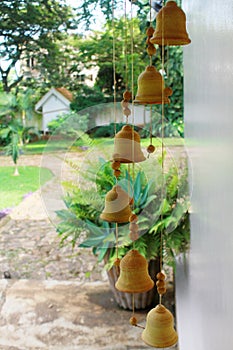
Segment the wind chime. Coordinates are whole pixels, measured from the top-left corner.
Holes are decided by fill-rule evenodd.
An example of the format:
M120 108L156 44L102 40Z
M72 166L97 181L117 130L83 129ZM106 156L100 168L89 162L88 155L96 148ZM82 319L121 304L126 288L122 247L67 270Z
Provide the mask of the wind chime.
M128 124L128 118L131 113L129 106L129 102L131 98L133 102L132 109L134 104L149 105L162 105L161 137L162 141L162 148L161 152L162 160L162 187L161 200L163 204L164 187L164 105L170 102L169 98L172 94L172 89L165 86L163 77L152 64L152 56L156 54L155 44L162 46L162 71L164 71L164 46L185 45L191 42L186 31L186 16L182 9L178 7L175 1L167 1L166 5L162 7L157 16L155 31L151 25L151 12L150 15L150 25L146 32L147 36L147 52L150 58L150 63L142 73L138 76L138 88L135 100L133 98L133 77L132 80L132 94L126 89L123 95L123 100L121 103L126 120L126 125L117 133L115 133L114 146L114 152L112 162L112 166L116 180L116 184L111 191L108 192L105 199L105 207L100 217L104 220L116 223L116 249L118 252L118 223L129 223L130 236L133 242L137 239L139 227L137 223L138 219L131 209L133 206L133 198L118 185L117 180L121 173L120 169L121 163L132 164L134 173L134 164L146 160L140 146L140 136L134 129L134 123L132 126ZM144 329L142 333L142 340L148 345L155 348L163 348L170 347L176 344L178 340L177 334L174 328L174 321L173 316L169 310L162 304L162 298L166 291L165 275L163 272L163 232L161 229L160 242L160 271L157 275L157 280L156 284L159 297L159 304L148 313L145 328L138 325L136 317L134 316L134 298L133 300L133 315L130 319L130 324ZM132 249L121 260L117 257L115 264L120 270L118 279L115 285L116 289L122 292L132 293L133 298L135 293L139 293L148 291L153 288L154 282L149 275L148 270L148 264L146 260L136 249ZM152 143L152 131L150 137L150 145L146 148L149 154L154 152L154 147ZM132 14L132 2L131 4L131 16ZM152 107L150 111L152 115Z

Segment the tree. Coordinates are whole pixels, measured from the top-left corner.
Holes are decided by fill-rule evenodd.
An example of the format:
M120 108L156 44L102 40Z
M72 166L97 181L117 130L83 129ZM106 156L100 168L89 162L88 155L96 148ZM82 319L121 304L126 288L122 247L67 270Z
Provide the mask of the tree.
M99 69L95 85L99 89L107 96L112 98L113 94L114 81L113 70L113 41L115 37L115 57L116 79L116 91L118 100L122 100L122 93L126 88L126 86L131 89L131 68L132 60L134 63L134 73L135 77L138 76L145 66L146 58L149 64L149 59L144 53L146 45L145 42L145 33L141 32L139 25L139 21L136 19L131 20L123 18L119 18L114 20L114 28L112 21L108 20L105 25L103 31L93 31L88 38L77 38L77 41L73 39L77 46L79 51L78 58L87 69L91 66L97 66ZM131 49L131 33L130 33L132 26L134 33L134 51L132 56ZM134 83L136 91L136 77Z
M15 168L14 175L17 176L19 175L17 164L18 159L20 155L22 146L23 146L24 142L30 138L30 134L33 130L34 135L36 132L34 128L35 127L25 127L20 120L20 119L15 118L11 118L8 123L6 127L0 129L0 138L7 140L7 144L5 147L5 152L7 156L11 156L13 161L15 165Z
M29 63L29 60L34 60L35 68L40 69L44 68L44 72L53 74L56 70L58 73L61 60L56 61L59 54L57 42L62 39L69 29L74 28L74 20L71 8L60 1L54 0L11 0L13 1L2 0L0 4L0 56L2 60L0 64L0 73L4 92L9 92L21 82L24 76L21 72L19 76L16 67L20 60Z
M13 161L15 165L15 170L14 175L19 175L17 166L17 162L20 155L22 146L29 141L32 135L40 136L37 131L34 127L29 127L25 125L26 118L30 118L32 111L33 104L32 99L33 96L32 91L29 90L23 94L19 94L17 97L13 94L2 92L0 95L0 141L5 147L5 151L6 155L11 156Z
M101 90L109 95L113 95L113 77L112 50L113 34L116 39L116 70L117 96L119 100L126 81L125 56L123 46L126 41L127 45L127 54L129 82L129 86L131 89L131 81L130 83L131 71L130 73L132 58L130 53L131 29L133 24L133 38L134 53L133 57L134 65L134 94L136 93L137 87L137 78L148 63L148 57L146 51L146 37L145 32L149 24L147 17L150 10L150 2L146 0L138 0L133 5L137 10L137 19L124 21L124 18L118 19L114 18L114 24L115 28L113 30L112 14L112 10L111 6L105 6L107 1L110 5L110 1L100 0L87 0L80 5L79 10L79 18L88 24L93 15L92 6L99 6L102 10L104 16L109 19L106 23L105 31L101 33L97 33L92 37L88 38L88 42L80 45L81 58L85 63L85 59L94 61L100 68L96 84ZM166 86L170 86L173 90L173 94L171 98L171 107L166 105L165 110L167 122L165 128L165 132L166 136L179 135L183 136L184 132L183 113L183 53L182 48L178 47L165 48L165 68L166 72L165 79ZM158 46L156 55L153 59L153 63L159 71L162 67L161 62L162 49ZM155 135L160 134L161 120L157 120L153 132ZM161 0L154 0L151 5L158 11L162 4ZM123 9L124 6L122 0L115 0L116 7ZM181 7L181 0L177 0L177 4ZM125 28L128 28L127 37ZM151 24L155 27L155 21Z

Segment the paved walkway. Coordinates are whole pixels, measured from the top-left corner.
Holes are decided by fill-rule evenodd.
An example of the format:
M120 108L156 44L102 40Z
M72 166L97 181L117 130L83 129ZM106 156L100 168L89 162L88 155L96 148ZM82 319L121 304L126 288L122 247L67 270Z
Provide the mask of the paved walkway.
M42 156L21 156L19 165L47 166L53 172L54 177L40 189L27 198L11 212L9 216L0 221L0 269L2 276L5 272L10 273L12 278L49 279L58 280L74 280L80 282L106 280L106 273L104 273L103 266L96 263L96 259L90 249L81 249L76 247L73 251L70 244L61 248L59 247L60 239L56 230L57 219L55 211L65 207L62 197L64 194L61 187L61 182L75 177L76 175L65 161L62 154L54 154L41 157ZM83 153L70 153L67 157L78 164L83 158ZM3 165L9 164L9 157L0 157L0 164Z

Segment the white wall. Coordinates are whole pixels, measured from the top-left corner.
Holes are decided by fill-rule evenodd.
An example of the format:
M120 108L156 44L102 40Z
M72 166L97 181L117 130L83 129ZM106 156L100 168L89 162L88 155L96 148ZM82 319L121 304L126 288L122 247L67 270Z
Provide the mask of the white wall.
M105 125L109 123L113 123L115 119L114 114L114 105L113 103L109 103L107 104L102 104L100 109L100 104L98 107L95 114L95 125L98 126ZM134 124L142 126L150 122L150 111L143 106L141 105L134 105ZM116 122L118 123L125 122L126 119L123 113L122 108L120 102L116 104ZM129 117L129 123L132 123L132 113ZM129 107L131 111L132 112L132 106L133 105L129 104Z
M56 119L57 116L62 114L63 113L68 113L70 110L69 106L64 104L63 101L62 101L54 95L51 95L46 101L43 105L42 109L43 119L43 131L47 131L48 130L47 126L49 122L55 119Z
M192 44L184 48L185 102L185 126L188 149L192 164L191 168L193 181L192 199L191 234L191 250L187 265L178 264L177 275L177 306L178 328L180 340L180 350L228 350L233 349L233 154L233 4L232 0L215 1L211 0L183 0L183 7L186 13L188 31L192 40Z

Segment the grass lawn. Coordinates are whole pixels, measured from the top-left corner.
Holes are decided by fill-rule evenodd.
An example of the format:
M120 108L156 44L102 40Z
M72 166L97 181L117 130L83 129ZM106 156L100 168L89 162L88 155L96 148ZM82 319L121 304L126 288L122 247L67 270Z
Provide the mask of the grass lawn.
M23 152L25 155L42 154L45 150L46 152L67 151L68 146L67 141L63 140L55 140L51 142L47 142L46 140L41 140L28 144L23 147ZM70 151L74 151L76 152L80 150L80 146L94 147L103 144L106 146L108 144L113 144L113 138L98 138L92 139L87 137L85 140L77 139L69 150ZM164 141L165 146L169 147L178 146L184 146L184 138L172 138L165 138ZM150 142L149 138L145 139L141 139L141 145L146 148ZM161 139L153 138L153 144L157 147L161 147ZM4 153L4 149L0 148L0 152Z
M41 154L46 148L46 152L53 151L66 150L67 144L65 141L55 141L47 144L47 141L43 140L39 140L39 141L29 144L24 147L24 154ZM113 138L97 138L93 139L87 139L85 143L81 140L77 140L73 145L69 151L77 151L79 146L87 146L91 147L109 143L109 144L113 144ZM180 138L165 138L164 141L165 146L184 146L184 139ZM141 143L142 147L147 147L151 141L147 138L148 139L141 139ZM161 145L161 139L153 138L153 144L158 147L162 146Z
M0 210L18 205L26 195L37 190L41 185L51 179L53 175L49 169L42 168L30 166L18 167L20 175L18 176L13 176L14 171L14 167L0 167ZM40 178L42 179L43 183L40 183Z

